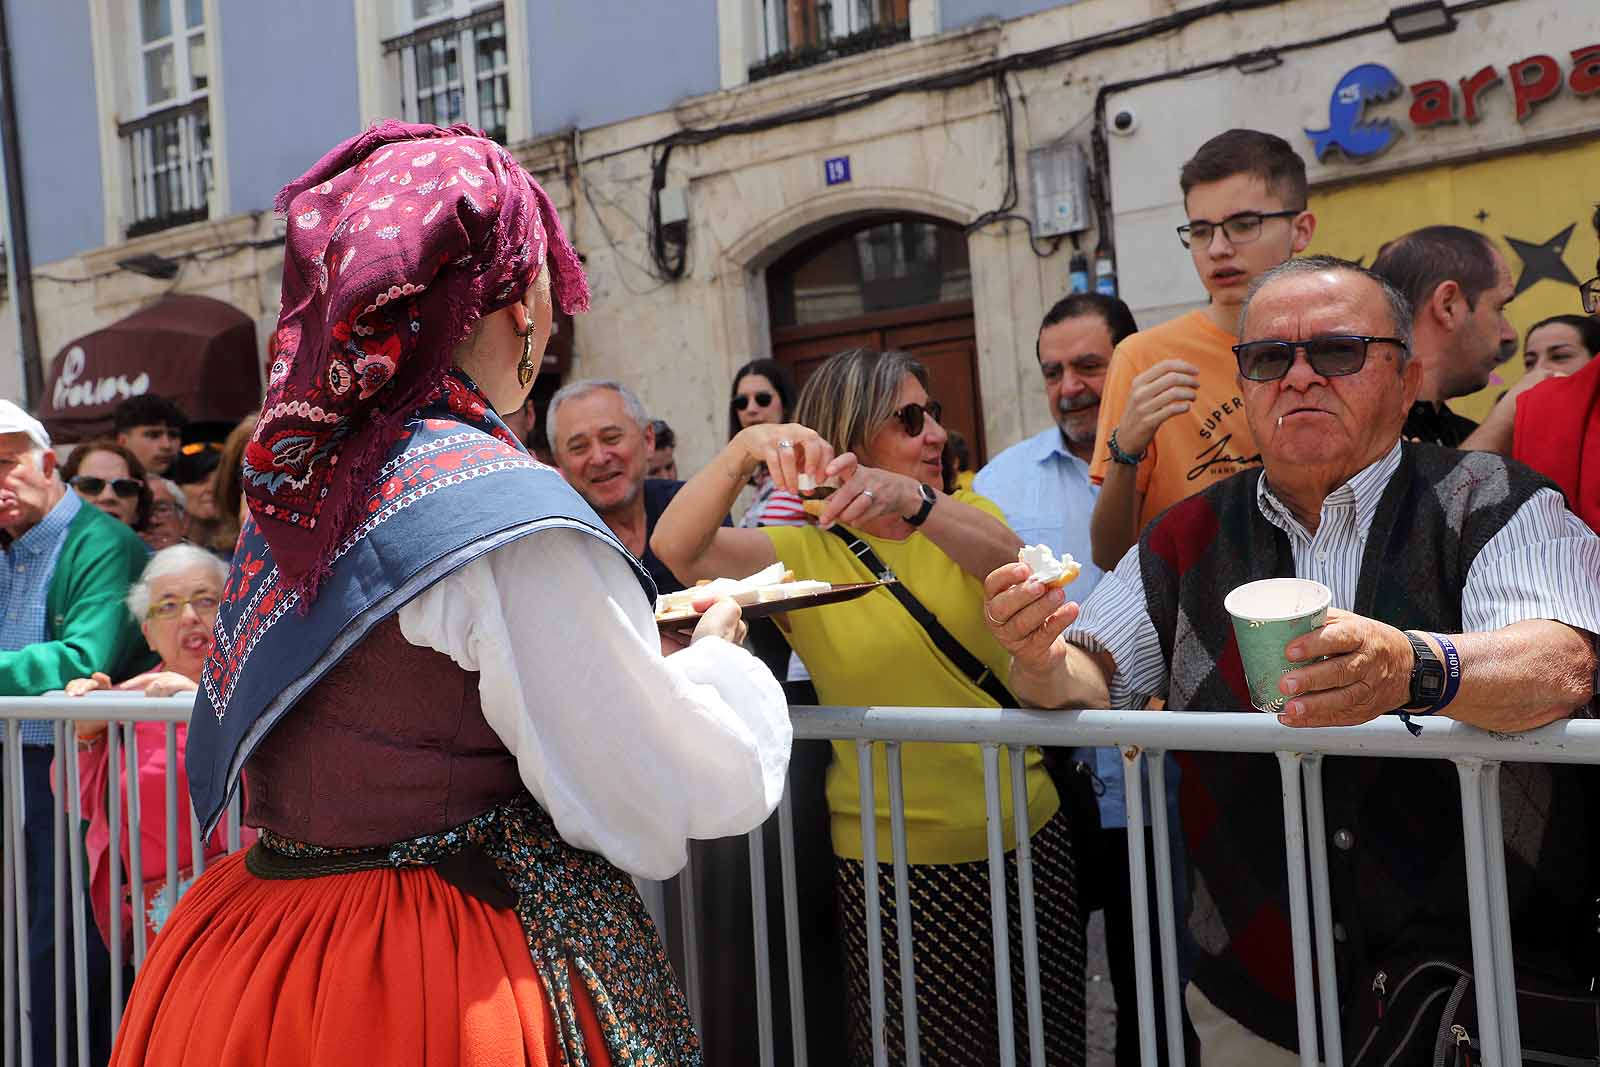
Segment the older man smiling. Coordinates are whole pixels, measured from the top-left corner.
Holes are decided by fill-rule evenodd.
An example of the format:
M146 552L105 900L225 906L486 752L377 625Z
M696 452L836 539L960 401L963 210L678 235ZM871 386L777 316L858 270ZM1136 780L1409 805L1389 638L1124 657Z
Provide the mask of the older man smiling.
M1409 358L1410 305L1388 283L1352 263L1309 256L1263 274L1243 306L1237 355L1241 394L1265 466L1219 482L1160 515L1081 609L1009 565L989 575L986 606L994 631L1013 656L1012 691L1038 706L1141 707L1155 694L1179 711L1237 710L1250 706L1223 596L1251 579L1290 575L1320 581L1334 593L1327 625L1290 643L1281 722L1295 726L1355 725L1386 713L1439 714L1500 731L1526 730L1570 714L1593 698L1600 611L1600 540L1568 511L1558 491L1539 475L1497 456L1401 442L1400 429L1418 390L1421 368ZM1184 775L1184 826L1194 872L1190 927L1201 954L1186 995L1207 1062L1290 1063L1296 1042L1286 871L1275 760L1266 756L1218 753L1189 756ZM1413 953L1466 958L1465 869L1454 773L1446 763L1343 759L1326 768L1326 811L1335 846L1330 861L1342 993L1367 992L1382 969ZM1593 857L1587 783L1573 770L1507 767L1505 837L1518 961L1576 980L1586 965L1580 949ZM1431 695L1426 683L1446 661L1459 661L1459 685Z

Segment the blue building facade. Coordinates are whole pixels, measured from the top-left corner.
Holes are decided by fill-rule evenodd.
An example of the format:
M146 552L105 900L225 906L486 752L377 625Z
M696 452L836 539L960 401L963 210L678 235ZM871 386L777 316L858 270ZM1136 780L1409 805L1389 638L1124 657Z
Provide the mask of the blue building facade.
M509 128L514 140L597 127L670 108L677 102L724 88L717 0L640 3L635 0L277 0L172 0L159 25L141 26L141 5L115 0L39 3L8 0L30 240L36 264L54 262L116 242L118 234L271 209L274 193L326 148L381 113L415 116L434 79L416 66L445 53L438 72L464 97L504 93L507 112L524 112ZM794 52L821 53L820 39L860 34L863 26L817 27L815 0L750 0L756 47L772 51L768 24L787 23L776 36ZM959 29L986 18L1007 19L1055 6L1039 0L942 0L938 29ZM146 132L127 127L196 102L207 104L209 127L157 126L151 152L136 143ZM519 66L502 72L506 85L483 88L483 52L497 48ZM442 118L460 115L493 130L488 109L445 104L435 113ZM475 20L467 46L441 28ZM202 152L206 162L187 182L181 159ZM141 48L146 39L171 38L171 53ZM183 82L166 93L151 90L174 77ZM518 39L479 49L476 44L513 35ZM422 38L417 45L394 47L408 37Z

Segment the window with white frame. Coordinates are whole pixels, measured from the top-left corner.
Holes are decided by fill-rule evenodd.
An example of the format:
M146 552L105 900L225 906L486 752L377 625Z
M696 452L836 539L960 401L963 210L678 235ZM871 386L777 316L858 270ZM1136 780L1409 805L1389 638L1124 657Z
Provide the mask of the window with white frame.
M910 39L910 0L749 0L755 10L755 55L748 74L753 80Z
M460 121L485 131L490 137L503 143L507 140L510 99L508 44L505 12L502 0L394 0L393 25L401 32L383 42L383 50L400 93L402 115L408 120L446 126Z
M132 45L130 88L135 119L120 124L117 130L125 148L131 197L127 231L130 236L206 218L214 181L208 89L211 73L203 0L132 0L129 13Z

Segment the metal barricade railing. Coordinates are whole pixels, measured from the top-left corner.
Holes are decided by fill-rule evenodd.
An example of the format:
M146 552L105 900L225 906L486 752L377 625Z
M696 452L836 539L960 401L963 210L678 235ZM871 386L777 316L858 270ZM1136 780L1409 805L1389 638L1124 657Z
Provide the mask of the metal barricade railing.
M115 1035L125 997L123 936L122 799L119 768L127 773L129 894L133 905L131 968L136 974L145 961L144 880L138 723L164 723L165 909L175 906L182 881L178 819L188 819L193 876L204 872L206 848L188 797L179 798L177 726L188 723L193 698L185 696L152 699L136 694L94 693L78 699L57 694L33 698L0 697L0 717L5 739L1 767L4 837L4 1000L2 1036L4 1067L33 1064L33 1026L43 1011L53 1012L57 1066L68 1064L69 1038L80 1067L90 1065L90 997L86 945L101 936L85 913L89 878L74 722L106 721L106 805L109 834L108 928L110 1033L105 1044ZM52 804L52 865L54 935L52 1005L33 1004L28 938L30 875L25 844L24 752L20 734L23 720L51 721L55 758ZM236 796L225 818L229 851L240 845L240 807ZM70 925L72 953L63 952Z
M1313 979L1336 973L1321 775L1324 755L1451 760L1458 768L1464 829L1472 954L1483 1065L1515 1064L1520 1050L1501 824L1499 770L1503 761L1566 764L1600 762L1600 720L1568 720L1516 735L1491 734L1451 721L1430 722L1424 737L1413 738L1398 721L1382 719L1359 727L1291 730L1257 713L1063 712L988 709L796 707L793 716L797 740L853 741L858 762L864 856L878 855L874 745L885 746L895 914L909 916L909 882L901 745L908 743L976 744L982 747L1000 1060L1014 1065L1012 1003L1024 998L1029 1064L1045 1063L1041 985L1023 753L1027 747L1117 746L1123 751L1128 827L1143 828L1147 769L1150 797L1164 798L1164 755L1170 751L1274 753L1280 767L1290 898L1298 1032L1302 1064L1318 1063L1318 1020L1323 1064L1342 1065L1336 983ZM3 806L4 1067L31 1063L32 1004L28 955L28 876L24 844L22 720L53 720L56 752L77 755L68 727L75 720L107 720L108 810L113 861L121 855L121 792L114 769L125 763L128 771L129 877L135 902L144 895L136 722L166 723L166 884L173 904L180 884L176 726L188 720L190 699L96 694L86 697L0 698L0 724L4 725ZM1156 899L1152 910L1147 887L1150 861L1142 831L1128 836L1141 1061L1157 1063L1152 948L1159 947L1168 1063L1184 1064L1176 920L1167 807L1158 798L1149 813ZM57 1035L75 1032L79 1065L88 1065L87 980L83 947L91 932L85 908L87 873L77 759L58 759L53 825L55 937L62 946L70 922L74 958L55 953L53 1007ZM786 789L777 814L792 1064L808 1063L792 793ZM776 1063L764 845L760 828L749 835L759 1055L763 1067ZM877 863L865 862L872 1035L875 1063L887 1064L882 896ZM1011 788L1022 935L1024 989L1011 989L1001 787ZM707 1010L696 967L706 932L694 929L696 873L691 864L680 877L681 914L666 920L682 924L685 986L697 1020ZM906 1064L919 1064L912 923L896 922ZM110 907L112 1034L123 998L121 908ZM194 874L205 867L205 847L186 797ZM136 909L131 963L136 972L145 959L144 924ZM228 849L241 845L238 798L225 818ZM121 900L121 863L111 862L110 899ZM1000 750L1009 752L1010 782L1001 783ZM66 1064L65 1042L58 1040L57 1064Z
M1482 1064L1493 1066L1520 1062L1499 792L1500 762L1600 763L1600 720L1567 720L1515 735L1492 734L1449 720L1430 722L1423 737L1413 737L1398 720L1384 718L1358 727L1295 730L1259 713L1087 712L927 708L796 707L793 716L796 740L854 741L859 770L863 856L877 856L873 746L883 745L888 771L895 914L906 918L908 891L901 747L905 743L962 743L982 746L1000 1063L1014 1065L1012 998L1025 997L1029 1064L1045 1064L1039 972L1023 753L1028 746L1121 748L1126 776L1127 825L1138 830L1146 823L1143 777L1148 770L1149 797L1164 798L1166 752L1202 751L1274 754L1279 762L1288 870L1298 1037L1302 1064L1343 1065L1338 996L1334 974L1334 941L1322 787L1322 757L1329 755L1451 760L1458 770L1465 840L1468 906ZM1156 1011L1164 1015L1167 1063L1184 1064L1176 911L1167 806L1157 799L1149 811L1156 897L1153 910L1147 889L1150 862L1143 832L1129 833L1128 846L1141 1062L1156 1064ZM786 790L777 814L782 844L783 915L794 1067L807 1064L802 949L796 898L792 794ZM760 1064L775 1064L766 890L760 829L750 835ZM1011 989L999 753L1009 751L1026 986ZM871 1027L875 1064L886 1064L882 909L877 863L864 862ZM906 1063L919 1063L911 922L897 920ZM1164 1003L1155 1005L1152 947L1158 947Z

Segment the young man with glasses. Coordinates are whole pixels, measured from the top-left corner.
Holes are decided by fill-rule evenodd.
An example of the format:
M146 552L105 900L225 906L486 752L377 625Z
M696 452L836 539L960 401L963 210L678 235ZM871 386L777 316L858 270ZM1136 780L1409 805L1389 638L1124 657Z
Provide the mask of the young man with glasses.
M1091 527L1095 563L1104 570L1113 568L1149 521L1167 507L1221 479L1260 462L1244 413L1233 354L1240 308L1254 279L1303 250L1312 238L1316 219L1306 210L1307 186L1304 162L1283 138L1252 130L1234 128L1207 141L1179 171L1188 222L1177 230L1209 295L1208 306L1132 336L1118 345L1102 393L1091 477L1101 487Z

